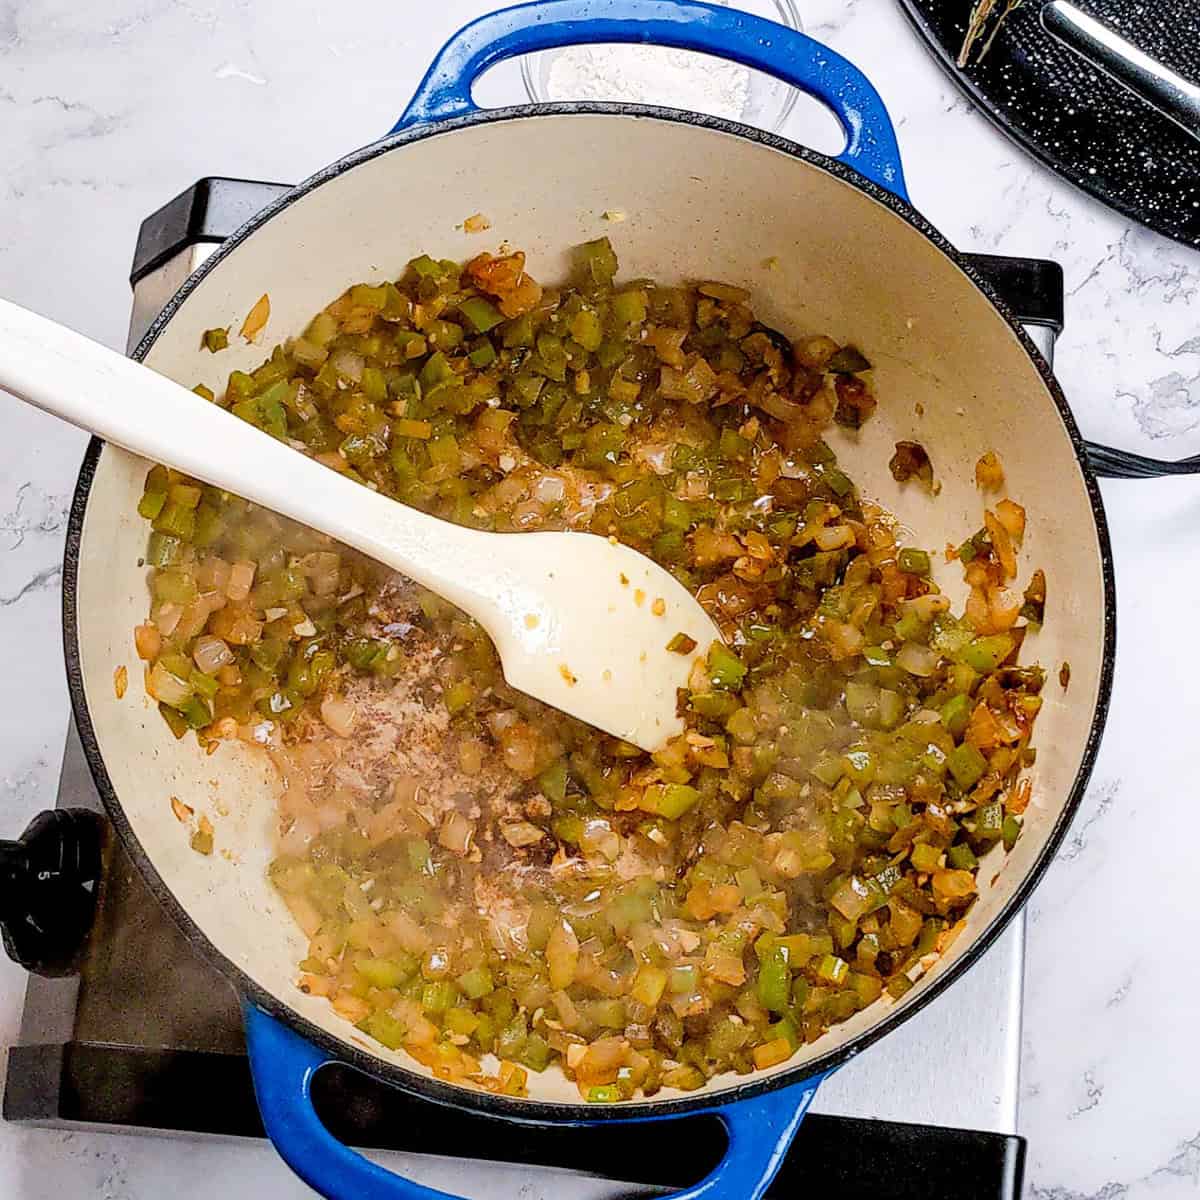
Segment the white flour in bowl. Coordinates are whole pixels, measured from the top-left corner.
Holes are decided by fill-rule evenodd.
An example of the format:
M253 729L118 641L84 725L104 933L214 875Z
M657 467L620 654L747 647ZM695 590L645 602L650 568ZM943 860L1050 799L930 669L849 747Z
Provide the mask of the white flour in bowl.
M738 64L688 51L641 45L597 45L568 48L555 57L548 72L547 89L549 99L557 101L584 100L617 101L657 104L729 119L741 119L746 110L750 86L750 70Z

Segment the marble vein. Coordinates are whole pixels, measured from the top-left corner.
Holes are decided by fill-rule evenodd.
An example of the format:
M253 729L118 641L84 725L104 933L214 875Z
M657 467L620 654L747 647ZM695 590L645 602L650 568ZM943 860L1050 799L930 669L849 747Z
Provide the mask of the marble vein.
M1074 1120L1098 1106L1101 1102L1104 1092L1104 1086L1097 1082L1094 1073L1090 1070L1083 1073L1083 1084L1086 1098L1067 1114L1067 1120Z
M69 510L69 499L62 495L51 495L32 483L27 481L18 487L15 506L0 515L0 551L13 551L23 544L27 536L46 536L58 534L64 528Z
M1133 1200L1143 1197L1193 1194L1200 1183L1200 1132L1179 1143L1170 1158L1163 1164L1127 1183L1114 1180L1093 1191L1081 1191L1061 1186L1034 1185L1030 1193L1035 1200ZM1187 1193L1173 1189L1172 1184L1179 1184L1189 1189ZM1162 1185L1166 1185L1171 1191L1162 1191Z
M1081 820L1077 820L1076 826L1059 852L1057 858L1063 861L1072 861L1077 859L1087 850L1091 831L1106 816L1113 806L1120 792L1121 785L1119 780L1111 780L1097 786L1089 796L1089 800L1094 806Z
M1106 1002L1106 1008L1112 1008L1122 1003L1129 994L1133 986L1134 980L1134 974L1131 972L1126 974L1119 985Z
M62 565L57 563L39 571L24 583L14 592L8 595L0 594L0 609L9 608L18 604L28 596L48 589L57 585L62 575Z
M1074 286L1069 288L1066 294L1069 299L1075 297L1099 277L1105 267L1119 256L1120 248L1119 243L1109 247L1105 254L1091 268L1085 278Z
M11 0L0 7L0 53L17 46L21 40L17 20L17 0Z
M1187 432L1200 424L1200 370L1189 378L1176 370L1149 380L1142 395L1118 392L1118 398L1130 401L1134 416L1145 435L1156 440Z

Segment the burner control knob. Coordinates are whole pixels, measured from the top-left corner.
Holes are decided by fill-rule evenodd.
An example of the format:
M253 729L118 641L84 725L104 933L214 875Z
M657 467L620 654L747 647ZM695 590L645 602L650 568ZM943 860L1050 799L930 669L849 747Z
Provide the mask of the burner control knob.
M43 975L68 975L76 969L93 922L101 873L104 826L101 816L86 809L55 809L38 814L18 841L0 841L0 932L9 957L32 972Z

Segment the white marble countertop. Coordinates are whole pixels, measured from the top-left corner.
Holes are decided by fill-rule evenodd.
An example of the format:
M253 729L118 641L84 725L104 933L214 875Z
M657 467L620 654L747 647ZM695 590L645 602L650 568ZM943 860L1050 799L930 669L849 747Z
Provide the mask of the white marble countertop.
M205 173L293 181L383 132L398 114L421 68L454 28L490 6L486 3L299 5L280 0L99 0L92 4L0 2L0 293L118 347L125 341L130 253L141 218ZM1200 1042L1195 1031L1200 945L1196 937L1195 850L1172 830L1191 831L1190 758L1199 711L1190 655L1178 652L1176 590L1199 582L1200 480L1105 485L1117 565L1121 626L1115 703L1084 811L1030 908L1020 1123L1029 1140L1028 1194L1043 1200L1180 1200L1200 1192ZM1056 257L1065 268L1070 308L1057 362L1061 379L1087 436L1170 458L1200 451L1200 256L1125 221L1059 181L1004 140L953 91L887 0L800 0L806 28L860 63L883 93L897 122L914 202L962 249ZM0 636L9 696L0 725L0 834L13 837L35 811L52 803L67 717L59 625L60 564L65 517L84 438L21 406L0 400ZM0 1195L18 1200L256 1197L308 1196L266 1148L0 1127ZM25 976L0 960L0 1047L15 1040ZM828 126L802 103L787 132L828 144ZM485 88L488 99L515 101L521 97L514 70L501 69ZM515 1175L495 1171L488 1195L526 1194Z

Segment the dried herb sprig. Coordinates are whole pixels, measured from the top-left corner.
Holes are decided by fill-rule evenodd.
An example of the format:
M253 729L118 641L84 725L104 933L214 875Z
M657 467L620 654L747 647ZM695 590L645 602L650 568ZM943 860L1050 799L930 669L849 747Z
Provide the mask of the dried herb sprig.
M966 67L977 43L986 36L981 49L975 60L976 64L981 63L990 51L997 35L1009 16L1024 4L1025 0L975 0L962 46L957 61L959 68Z

